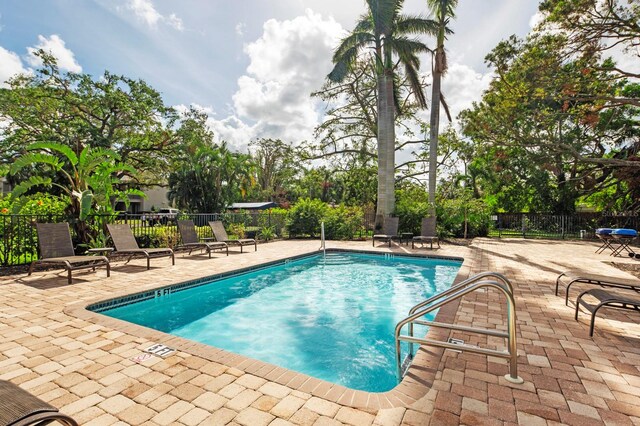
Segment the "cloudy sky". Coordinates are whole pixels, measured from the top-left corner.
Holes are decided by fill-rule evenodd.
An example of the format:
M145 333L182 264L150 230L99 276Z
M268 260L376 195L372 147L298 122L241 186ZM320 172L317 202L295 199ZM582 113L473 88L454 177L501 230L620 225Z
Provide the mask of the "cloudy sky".
M184 0L178 1L164 0L1 0L0 5L0 84L16 72L27 72L39 65L32 53L35 49L44 48L56 56L63 70L100 75L104 70L144 80L161 93L166 103L181 108L195 104L210 113L210 123L218 138L241 150L255 137L275 137L294 143L311 138L313 129L322 118L322 105L308 95L319 88L331 67L332 49L365 9L363 0ZM523 36L529 31L537 10L537 0L460 0L452 35L447 44L450 60L450 70L444 82L444 92L455 114L479 98L490 79L490 74L483 62L484 56L501 40L512 34ZM424 0L405 0L405 11L427 14Z

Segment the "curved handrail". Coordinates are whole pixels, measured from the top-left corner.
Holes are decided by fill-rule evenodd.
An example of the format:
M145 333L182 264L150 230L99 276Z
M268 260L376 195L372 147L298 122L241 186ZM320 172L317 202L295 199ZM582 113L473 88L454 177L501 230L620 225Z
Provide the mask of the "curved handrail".
M518 377L517 371L516 317L515 302L512 287L505 277L497 273L484 273L484 276L499 276L505 278L502 283L488 280L478 281L482 277L475 279L478 275L454 287L440 294L430 298L434 301L440 299L440 301L411 314L396 325L395 332L396 355L398 378L402 375L401 349L400 344L401 340L418 343L429 344L436 346L448 348L452 347L463 350L470 350L474 352L509 358L509 374L504 377L513 383L523 383L522 379ZM448 343L416 338L412 336L401 336L400 333L403 327L432 311L452 301L460 298L472 292L485 287L496 288L503 292L507 300L507 335L508 343L506 352L500 352L492 350ZM456 328L449 324L431 323L432 326L447 328ZM488 330L467 328L467 331L483 333ZM448 296L443 298L444 294Z
M497 272L487 271L475 275L453 286L448 289L429 298L424 301L417 304L410 309L409 314L413 314L418 309L438 299L446 296L465 286L469 285L483 278L489 277L493 277L498 279L504 283L513 295L513 286L509 280L504 275Z
M450 295L458 290L482 279L488 277L493 277L498 279L504 283L508 288L510 293L513 294L513 286L510 281L501 273L490 271L486 271L468 278L444 291L437 294L417 304L410 309L409 315L411 315L421 308L437 300ZM413 337L414 327L413 322L409 324L409 335ZM413 343L409 343L409 352L413 354Z

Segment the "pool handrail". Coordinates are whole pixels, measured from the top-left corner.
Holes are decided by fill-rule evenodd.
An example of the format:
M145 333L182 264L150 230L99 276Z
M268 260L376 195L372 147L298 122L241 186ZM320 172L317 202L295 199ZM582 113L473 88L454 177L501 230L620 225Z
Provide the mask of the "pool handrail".
M461 350L509 359L509 374L505 375L505 379L513 383L524 383L517 373L516 311L512 285L504 275L494 272L483 272L464 281L418 304L411 309L409 316L396 324L395 333L396 359L398 376L401 380L402 374L401 341L406 341L410 343L410 356L412 352L413 343L424 344L448 349ZM496 288L504 294L507 300L507 332L428 321L418 320L423 316L442 306L460 298L472 292L484 288ZM456 344L423 338L417 338L413 336L413 324L417 324L500 337L507 338L507 351L501 351L462 344ZM410 335L401 335L402 328L409 323ZM498 278L501 282L490 280L479 281L487 277Z

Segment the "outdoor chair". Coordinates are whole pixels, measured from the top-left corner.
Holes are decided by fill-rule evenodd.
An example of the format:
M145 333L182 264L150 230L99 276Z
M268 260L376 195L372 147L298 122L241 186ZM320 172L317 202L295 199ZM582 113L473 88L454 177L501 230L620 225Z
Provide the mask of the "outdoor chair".
M383 234L377 234L373 235L373 246L375 246L375 241L380 240L388 242L389 247L391 246L391 242L393 238L397 238L398 231L399 217L385 217L383 224Z
M45 425L55 421L68 426L78 426L78 423L72 418L59 412L57 408L49 404L9 381L0 380L0 425L15 426L40 425Z
M169 248L148 248L140 249L129 225L125 224L108 224L107 227L116 250L113 254L119 254L128 255L128 261L136 255L141 255L147 258L147 269L150 269L150 258L171 257L172 261L172 265L175 265L175 258L173 250Z
M177 220L178 229L181 237L181 244L174 249L182 249L189 250L189 255L194 250L206 250L210 259L212 250L226 250L227 257L229 253L228 244L224 242L206 242L200 241L196 232L194 222L191 220Z
M635 300L621 295L610 293L601 289L591 289L581 293L578 297L576 301L575 316L575 320L578 320L578 315L580 307L581 306L585 307L591 314L589 336L593 336L596 315L601 308L606 307L628 310L634 310L640 313L640 300ZM593 296L599 303L593 305L583 300L584 296Z
M108 259L103 256L79 256L75 255L68 223L36 223L36 229L38 237L38 244L40 259L32 262L27 275L31 275L36 265L44 264L50 266L58 266L67 270L68 278L68 283L72 284L72 271L82 269L94 269L98 266L106 266L108 278L110 275L110 264Z
M215 240L219 242L223 242L229 245L235 245L240 246L242 254L243 248L246 245L254 245L254 251L257 251L257 240L249 238L241 239L229 239L226 231L221 221L209 221L209 225L211 228L214 235Z
M433 249L433 244L435 241L438 245L438 249L440 247L438 235L437 237L436 232L436 218L433 216L422 218L421 227L421 236L414 236L412 239L412 249L416 248L415 247L415 243L420 243L423 247L426 242L430 243L430 249Z
M603 288L607 287L634 290L632 291L640 292L640 280L633 278L627 279L587 273L577 270L570 270L560 274L556 280L555 295L558 295L560 285L565 285L565 305L568 305L569 291L572 285L576 283L595 285L599 286Z

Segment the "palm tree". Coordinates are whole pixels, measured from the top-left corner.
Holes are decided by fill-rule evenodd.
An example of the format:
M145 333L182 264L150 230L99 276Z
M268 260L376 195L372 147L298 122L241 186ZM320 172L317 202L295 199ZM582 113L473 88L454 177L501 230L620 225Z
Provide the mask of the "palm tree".
M444 43L447 34L451 32L447 26L451 18L455 17L455 9L459 0L427 0L427 4L436 18L437 24L437 44L434 54L432 94L431 103L430 128L429 161L429 172L428 185L429 196L428 200L431 207L431 215L435 217L436 171L437 173L437 156L439 129L439 121L440 103L442 102L446 110L446 105L443 100L441 92L441 79L447 70L447 60L446 53L444 49ZM446 111L449 118L451 121L448 111Z
M407 16L400 13L405 0L367 0L368 10L360 19L351 33L341 41L333 56L334 68L328 76L331 81L342 82L355 64L360 53L373 50L377 92L377 128L378 178L376 222L380 223L382 218L392 213L395 208L394 184L395 180L395 130L394 126L396 110L398 106L394 80L397 67L402 66L417 100L421 107L426 107L426 100L421 88L418 72L420 63L418 54L431 52L422 42L409 36L423 34L436 34L437 25L434 21L424 19L419 16Z

